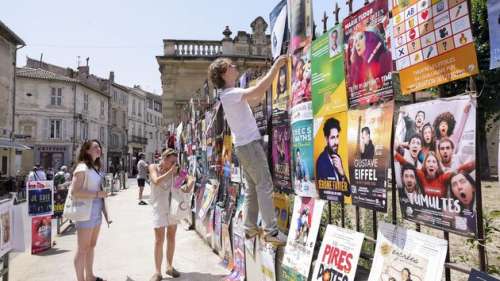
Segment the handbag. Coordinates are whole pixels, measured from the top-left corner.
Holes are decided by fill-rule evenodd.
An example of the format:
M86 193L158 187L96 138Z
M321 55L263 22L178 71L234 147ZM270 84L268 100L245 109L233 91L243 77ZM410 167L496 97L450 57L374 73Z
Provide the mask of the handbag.
M92 200L84 199L77 199L72 196L73 182L69 188L67 197L64 205L63 216L64 217L73 221L86 221L90 219L92 206ZM85 176L84 180L83 187L86 191L88 188L88 167L85 171Z
M170 188L170 204L169 212L170 210L169 216L173 219L177 220L181 220L189 218L191 214L191 209L190 207L192 192L185 192L188 187L186 183L179 188ZM172 179L173 181L173 176Z

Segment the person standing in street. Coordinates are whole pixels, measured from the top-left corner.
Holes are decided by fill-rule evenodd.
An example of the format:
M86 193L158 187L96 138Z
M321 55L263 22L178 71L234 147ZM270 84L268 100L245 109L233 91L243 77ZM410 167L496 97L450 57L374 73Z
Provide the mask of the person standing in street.
M234 137L235 152L246 176L248 186L245 190L244 219L245 236L252 239L261 232L257 225L257 219L260 210L263 224L264 241L278 246L286 244L284 240L278 236L277 220L274 210L272 197L273 191L273 185L266 154L261 143L261 136L249 104L262 99L269 88L281 67L288 62L288 56L280 56L276 60L270 70L255 86L245 89L236 87L236 82L239 76L238 67L228 58L217 58L209 67L208 74L212 82L217 89L222 90L220 98L228 124Z
M171 214L170 208L170 204L172 200L172 190L175 184L175 178L178 174L178 163L177 165L178 152L168 147L161 155L160 164L153 164L149 166L149 170L151 181L151 203L153 211L153 225L155 236L154 256L155 260L155 274L151 277L150 281L158 281L162 280L161 267L163 256L163 247L165 240L165 228L166 232L167 247L166 251L167 269L166 274L174 278L180 277L180 273L173 267L173 259L175 248L175 238L178 221L178 219ZM183 189L191 190L194 184L194 180L190 178L185 186L179 187L182 191Z
M43 181L47 180L47 177L44 171L41 167L40 164L37 163L31 172L29 173L27 181Z
M139 153L139 159L140 159L137 164L137 168L138 172L137 176L137 180L139 188L139 205L147 205L147 204L143 199L143 193L147 177L148 165L146 161L144 159L145 155L141 153L140 155Z
M91 208L89 220L75 222L77 233L78 248L74 260L74 265L78 281L103 281L103 279L95 276L93 271L94 251L98 238L102 221L103 214L109 226L111 222L108 217L104 199L107 197L107 192L103 191L101 187L103 177L100 172L101 165L100 158L102 154L102 148L100 142L96 140L88 140L83 143L78 154L78 163L74 170L71 191L71 195L74 199L91 201Z

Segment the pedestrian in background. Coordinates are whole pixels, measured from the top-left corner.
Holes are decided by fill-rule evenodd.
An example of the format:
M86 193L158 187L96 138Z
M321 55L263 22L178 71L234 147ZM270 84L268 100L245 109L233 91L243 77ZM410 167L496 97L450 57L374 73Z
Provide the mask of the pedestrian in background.
M138 172L137 177L137 181L139 188L139 205L147 205L147 204L143 199L143 193L147 177L148 169L148 163L144 160L145 156L143 153L139 154L139 160L137 164L137 168Z
M28 177L27 181L43 181L47 180L47 177L44 171L41 167L39 163L37 163L33 169L28 175Z

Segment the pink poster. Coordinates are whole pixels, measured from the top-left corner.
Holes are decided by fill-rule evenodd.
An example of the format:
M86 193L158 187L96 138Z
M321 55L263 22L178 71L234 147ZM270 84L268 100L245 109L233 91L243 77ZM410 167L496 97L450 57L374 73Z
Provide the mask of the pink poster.
M31 250L32 254L35 254L43 252L51 248L51 215L42 216L32 217L32 248Z

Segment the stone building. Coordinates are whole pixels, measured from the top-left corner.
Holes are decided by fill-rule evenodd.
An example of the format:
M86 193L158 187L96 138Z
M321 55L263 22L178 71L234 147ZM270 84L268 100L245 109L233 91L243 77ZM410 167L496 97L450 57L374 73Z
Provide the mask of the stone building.
M239 66L241 72L248 68L260 68L269 63L271 56L270 36L265 33L268 25L262 17L257 17L251 24L252 34L242 31L238 31L235 37L231 37L232 33L227 25L223 33L223 40L179 40L167 39L163 40L164 48L162 56L157 56L161 77L163 93L162 97L163 103L163 115L167 126L177 123L181 120L182 109L186 106L192 96L197 92L212 92L213 87L209 81L208 85L209 89L201 89L207 80L207 70L210 63L218 57L229 57Z
M34 150L23 153L22 170L30 169L37 162L44 167L57 169L62 165L71 165L76 158L79 146L86 139L99 139L103 147L103 168L107 170L108 128L108 109L109 97L101 86L90 79L88 66L80 66L77 72L71 69L41 62L27 58L27 66L17 70L16 77L17 86L16 91L16 134L22 137L23 144L30 146Z
M14 122L15 102L15 90L16 86L15 81L16 57L18 48L25 46L25 42L5 25L4 23L0 21L0 110L1 114L0 121L0 175L12 176L16 176L16 151L20 152L23 147L18 145L14 142L14 136L15 126Z
M166 147L166 127L165 129L162 113L162 101L161 96L152 93L146 92L146 114L145 135L148 140L145 153L146 155L146 160L151 164L155 158L160 155L162 150Z
M108 85L108 90L110 98L109 127L109 139L108 143L109 147L108 154L108 164L111 167L120 167L126 171L129 165L128 144L128 138L127 134L128 128L128 94L129 88L115 82L115 76L112 70L107 81Z
M146 94L137 84L133 88L129 88L128 117L128 153L130 157L129 160L129 174L135 175L136 171L137 156L141 153L145 153L148 141L145 135L145 114Z

